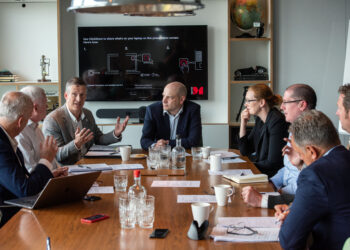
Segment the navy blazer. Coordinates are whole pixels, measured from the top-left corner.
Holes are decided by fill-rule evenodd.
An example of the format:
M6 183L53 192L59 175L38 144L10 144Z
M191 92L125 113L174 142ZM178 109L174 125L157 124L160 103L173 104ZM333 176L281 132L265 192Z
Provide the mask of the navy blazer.
M239 148L242 155L250 156L250 158L259 170L270 177L274 176L281 167L283 167L283 162L282 149L286 143L282 138L288 138L288 131L289 123L286 122L283 114L275 108L272 108L268 114L265 123L258 117L256 117L254 129L248 134L239 139ZM250 155L255 152L254 156Z
M169 143L173 148L176 144L176 140L170 140L170 127L169 118L168 114L163 114L163 107L162 102L157 102L152 104L147 107L144 121L144 125L142 131L142 136L140 142L143 149L148 150L148 147L155 143L160 139L169 140ZM183 107L183 111L180 115L178 123L177 128L176 134L179 134L181 138L181 143L183 147L187 149L196 146L202 146L202 132L200 110L200 105L190 101L185 101Z
M34 195L40 192L47 182L53 176L50 170L44 164L38 164L34 169L30 175L26 168L25 168L22 152L17 147L17 154L15 153L7 136L0 126L0 204L4 205L3 201L16 198ZM10 208L1 208L3 216L0 223L0 227L6 223L19 209L12 207Z
M310 249L342 249L345 241L350 235L350 156L350 152L342 146L337 146L327 155L322 157L311 164L300 173L298 180L298 188L290 212L282 226L279 235L280 243L283 249L305 249L308 234L312 232L313 242Z

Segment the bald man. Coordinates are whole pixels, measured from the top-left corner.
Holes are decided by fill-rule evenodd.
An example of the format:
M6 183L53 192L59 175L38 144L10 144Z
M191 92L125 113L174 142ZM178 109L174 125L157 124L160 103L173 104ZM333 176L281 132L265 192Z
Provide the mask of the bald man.
M154 103L147 107L144 124L142 132L141 143L142 148L146 150L151 146L160 146L169 144L173 148L176 144L176 135L180 135L182 146L187 149L196 146L202 146L202 134L200 110L200 106L193 102L186 100L187 90L185 86L180 82L175 81L166 85L163 91L163 98L161 102Z

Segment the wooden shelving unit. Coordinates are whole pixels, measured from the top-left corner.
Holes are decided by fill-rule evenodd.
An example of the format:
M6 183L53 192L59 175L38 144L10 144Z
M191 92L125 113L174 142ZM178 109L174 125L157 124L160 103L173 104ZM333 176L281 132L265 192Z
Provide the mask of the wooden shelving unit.
M236 119L240 107L243 99L244 87L260 83L266 84L273 89L274 83L273 75L274 71L273 62L273 0L262 0L264 5L265 13L262 18L262 22L264 23L264 33L262 38L236 38L243 33L231 19L231 9L236 0L228 0L228 119L230 134L229 144L231 148L236 144L235 139L235 134L240 125L240 121ZM268 80L234 80L234 72L239 69L252 67L261 66L267 68L269 77ZM253 119L247 126L253 126L254 124ZM250 34L254 36L255 29L250 32Z

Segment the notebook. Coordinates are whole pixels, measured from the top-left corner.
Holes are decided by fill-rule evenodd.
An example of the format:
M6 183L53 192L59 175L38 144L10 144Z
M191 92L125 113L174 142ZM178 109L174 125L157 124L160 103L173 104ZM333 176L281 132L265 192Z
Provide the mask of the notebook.
M82 199L87 192L98 177L101 172L92 172L76 175L55 178L51 178L47 183L43 189L39 194L32 196L25 197L4 201L5 204L7 204L30 209L34 209L41 208L49 206L61 204L78 200Z
M268 176L265 174L255 174L251 175L242 175L244 176L238 175L223 175L223 177L231 180L237 183L243 184L246 183L266 182L268 182Z

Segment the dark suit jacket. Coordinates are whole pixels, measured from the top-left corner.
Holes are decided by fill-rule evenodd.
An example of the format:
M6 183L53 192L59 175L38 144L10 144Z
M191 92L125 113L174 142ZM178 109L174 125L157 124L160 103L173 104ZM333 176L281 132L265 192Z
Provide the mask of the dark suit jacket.
M349 179L350 175L350 152L342 146L337 146L327 155L322 157L311 164L301 172L298 178L298 188L290 212L282 226L279 234L280 244L285 249L302 249L305 247L307 238L311 231L313 238L313 243L310 249L342 249L345 241L350 235L350 183Z
M19 149L17 149L17 154L15 153L7 136L1 127L0 130L0 204L4 205L2 201L16 198L34 195L40 192L47 182L53 176L50 170L44 164L38 164L30 175L25 166L23 156ZM7 222L19 209L17 208L1 208L3 215L0 223L0 227Z
M254 129L249 134L239 139L239 147L241 154L249 157L261 172L271 177L276 174L279 169L283 166L283 162L282 149L286 143L282 138L288 138L288 128L289 124L286 122L283 114L275 108L272 108L268 114L268 115L264 124L259 117L256 117ZM257 155L252 156L253 152Z
M76 149L74 142L75 134L75 130L66 105L63 106L50 113L45 119L43 125L43 132L45 136L51 135L55 138L59 147L56 157L57 161L63 165L67 165L76 163L83 156L80 150ZM120 139L115 138L112 131L104 135L97 126L94 118L90 110L84 108L83 110L85 117L82 121L83 128L89 129L93 132L94 136L93 140L86 143L85 146L88 150L93 144L106 145L120 141Z
M280 204L287 204L287 205L293 202L295 195L293 194L283 194L279 195L275 195L277 196L271 195L269 195L268 198L268 208L273 209L274 209L274 206Z
M170 139L170 128L169 117L167 114L163 115L163 109L162 102L156 102L147 107L146 112L142 134L141 141L141 145L143 149L148 150L148 147L157 142L158 139L170 140L170 143L169 143L173 148L176 144L176 140L171 140ZM183 108L183 111L180 115L178 123L177 128L176 134L179 134L181 138L181 143L183 147L187 149L196 146L202 146L202 132L200 110L200 106L193 102L189 101L185 101Z

